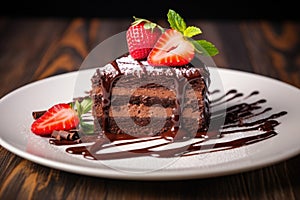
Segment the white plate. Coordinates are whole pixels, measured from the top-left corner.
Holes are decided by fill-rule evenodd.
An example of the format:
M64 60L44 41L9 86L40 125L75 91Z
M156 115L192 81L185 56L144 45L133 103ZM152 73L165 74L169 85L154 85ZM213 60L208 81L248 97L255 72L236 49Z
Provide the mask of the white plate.
M277 119L280 123L275 129L278 135L263 141L253 144L234 149L204 154L200 156L189 156L182 158L174 159L170 162L160 158L140 158L126 159L119 162L118 160L105 162L88 160L79 155L72 155L65 152L66 146L56 146L48 144L48 138L43 138L35 135L30 132L30 126L33 121L31 115L32 111L43 110L56 103L61 102L68 102L76 95L80 96L79 91L83 92L89 89L90 85L90 78L94 71L93 69L80 72L80 77L78 72L69 73L52 77L29 84L18 89L3 97L0 101L0 109L1 133L0 144L5 148L15 154L36 163L53 168L69 172L91 176L122 179L145 180L169 180L213 177L246 171L273 164L299 154L300 150L299 118L300 112L299 101L300 103L300 89L282 82L269 78L249 73L225 69L218 69L225 91L232 89L236 89L246 95L254 91L259 91L255 98L261 98L267 100L265 107L272 107L272 113L286 111L287 114ZM166 161L161 168L156 167L157 160L161 161ZM83 79L86 83L79 86L77 85L78 79ZM148 169L149 166L154 166L153 170L140 170L143 169ZM76 84L76 92L74 90ZM124 164L124 168L120 167Z

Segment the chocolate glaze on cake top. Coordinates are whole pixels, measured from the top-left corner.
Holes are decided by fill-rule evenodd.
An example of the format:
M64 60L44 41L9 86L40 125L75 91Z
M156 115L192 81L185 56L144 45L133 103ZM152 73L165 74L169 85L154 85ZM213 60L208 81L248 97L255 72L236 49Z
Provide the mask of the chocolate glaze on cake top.
M95 84L99 83L99 75L105 75L103 74L109 75L113 77L121 74L124 75L133 75L140 78L144 75L154 76L159 75L167 76L171 77L175 75L179 79L184 77L189 80L195 78L201 77L204 81L207 86L211 85L210 84L210 75L206 65L196 57L192 61L192 62L187 65L178 67L170 67L168 66L156 67L149 65L147 61L139 61L134 59L129 55L126 54L118 58L109 64L103 67L98 68L97 72L92 78L92 83Z

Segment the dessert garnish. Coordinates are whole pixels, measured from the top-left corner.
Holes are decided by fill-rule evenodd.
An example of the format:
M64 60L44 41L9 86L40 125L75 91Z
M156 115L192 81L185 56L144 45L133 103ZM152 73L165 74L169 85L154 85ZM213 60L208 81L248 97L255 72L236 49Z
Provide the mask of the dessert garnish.
M148 55L160 36L163 30L160 26L148 20L134 17L134 21L128 29L126 33L126 36L128 47L129 52L132 57L137 60L141 60L147 58Z
M127 31L127 41L130 55L135 59L139 60L147 58L148 63L154 66L182 66L188 64L194 58L195 52L205 56L214 56L219 53L218 49L210 42L206 40L193 40L192 37L199 35L202 33L201 29L195 26L187 26L186 23L180 15L170 8L167 15L170 28L164 29L160 26L148 20L139 18L135 18L135 20Z
M200 55L209 56L214 56L219 53L217 48L212 43L205 40L194 40L191 38L202 33L201 29L197 27L193 26L187 26L185 22L181 16L173 10L170 9L167 15L170 28L165 31L158 40L155 46L154 46L147 59L148 63L154 66L182 66L187 64L191 62L194 57L196 50Z
M88 129L91 129L90 125L86 123L82 120L82 116L91 110L92 103L90 98L85 98L80 102L79 100L69 103L60 103L56 104L51 107L46 111L38 111L32 113L35 119L31 126L31 130L34 134L42 136L47 136L51 135L55 131L68 131L73 129L77 129L79 126L89 132Z
M167 29L162 35L150 53L147 59L148 63L152 65L153 66L182 66L187 64L191 62L191 61L194 57L195 54L194 47L191 42L185 39L183 35L178 31L173 29Z

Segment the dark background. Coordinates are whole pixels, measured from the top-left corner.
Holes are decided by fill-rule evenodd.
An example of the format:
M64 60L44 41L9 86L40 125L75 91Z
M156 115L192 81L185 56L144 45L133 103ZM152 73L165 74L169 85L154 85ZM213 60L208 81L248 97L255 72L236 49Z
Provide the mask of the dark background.
M134 15L138 17L151 18L165 18L167 12L169 8L173 9L186 18L220 19L248 19L285 20L299 20L299 15L298 6L296 6L296 1L292 0L283 1L259 0L245 0L235 1L231 0L215 1L211 0L207 1L191 0L142 0L138 1L134 0L127 1L111 0L100 1L96 0L52 1L39 1L27 0L29 1L15 2L17 1L2 2L3 5L0 6L0 16L19 17L85 17L89 18L93 17L116 18L131 17Z

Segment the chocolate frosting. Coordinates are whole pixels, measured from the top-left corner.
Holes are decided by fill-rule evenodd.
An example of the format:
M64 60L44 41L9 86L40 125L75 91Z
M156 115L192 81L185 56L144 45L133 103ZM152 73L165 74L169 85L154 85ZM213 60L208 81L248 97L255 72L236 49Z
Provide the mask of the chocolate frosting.
M132 75L140 78L144 75L162 75L170 77L176 77L180 79L184 77L189 80L201 77L204 81L208 88L210 84L210 77L209 71L207 67L199 58L195 57L192 62L187 65L175 67L171 67L167 66L156 67L149 65L147 61L138 61L134 59L129 55L124 55L109 64L102 67L99 67L97 71L92 78L92 84L99 84L99 78L105 74L112 76L116 76L120 74L127 75Z

